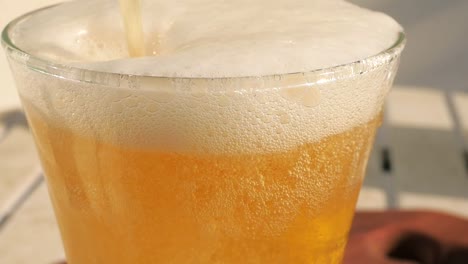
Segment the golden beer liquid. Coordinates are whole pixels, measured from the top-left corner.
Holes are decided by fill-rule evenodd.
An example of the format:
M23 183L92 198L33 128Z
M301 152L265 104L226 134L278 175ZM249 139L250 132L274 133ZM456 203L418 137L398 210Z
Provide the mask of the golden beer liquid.
M381 123L380 114L368 123L353 128L343 133L329 136L317 142L311 142L276 153L235 153L231 154L179 153L150 148L138 148L106 143L98 138L84 137L78 132L56 127L23 102L36 140L62 236L69 264L89 264L102 263L123 264L146 263L156 264L219 263L227 264L250 263L278 263L337 264L341 261L363 176L376 129Z

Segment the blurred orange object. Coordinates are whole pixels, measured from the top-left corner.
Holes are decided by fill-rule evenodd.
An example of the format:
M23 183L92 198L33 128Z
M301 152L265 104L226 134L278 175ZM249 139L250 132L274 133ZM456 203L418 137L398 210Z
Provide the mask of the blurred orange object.
M345 255L344 264L429 264L468 264L468 220L445 214L433 212L415 211L387 211L385 212L358 212L355 217Z

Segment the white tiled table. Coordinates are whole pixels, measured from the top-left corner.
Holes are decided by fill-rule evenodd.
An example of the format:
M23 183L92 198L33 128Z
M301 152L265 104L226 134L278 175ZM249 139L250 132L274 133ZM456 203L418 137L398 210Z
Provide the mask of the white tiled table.
M385 124L381 130L370 161L367 175L359 202L358 208L380 209L389 208L421 208L434 209L464 216L468 216L468 172L466 156L466 148L468 125L468 94L459 92L448 94L440 90L417 87L395 87L388 98ZM382 166L382 153L384 149L388 151L391 164L391 171L383 171Z

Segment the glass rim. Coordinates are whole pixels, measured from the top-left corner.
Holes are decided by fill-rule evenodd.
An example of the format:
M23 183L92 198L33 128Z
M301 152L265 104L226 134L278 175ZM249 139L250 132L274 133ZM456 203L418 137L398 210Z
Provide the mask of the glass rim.
M41 58L25 51L13 43L10 32L18 23L27 19L35 14L62 4L58 3L28 12L10 21L1 32L1 41L7 56L15 61L23 64L34 71L64 79L106 86L115 85L122 86L122 80L127 80L128 88L136 88L132 84L132 80L143 78L144 79L158 80L203 81L223 82L230 80L247 80L270 79L276 80L282 78L293 79L296 77L300 77L313 75L318 76L327 76L327 79L341 79L345 76L351 76L355 74L362 74L376 68L389 63L399 57L406 43L406 36L404 31L399 32L397 40L388 48L374 55L355 61L339 65L301 72L297 72L252 76L216 77L179 77L159 76L144 74L130 74L88 69L70 65ZM324 80L319 78L314 78L319 82ZM342 76L337 78L336 75Z

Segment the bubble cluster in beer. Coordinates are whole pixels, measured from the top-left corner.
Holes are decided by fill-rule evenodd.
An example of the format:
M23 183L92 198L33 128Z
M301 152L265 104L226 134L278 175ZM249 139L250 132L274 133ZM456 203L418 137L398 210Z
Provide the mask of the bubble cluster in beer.
M41 74L28 72L29 83L20 84L20 94L53 124L103 141L124 145L176 151L223 153L236 152L268 152L285 150L309 142L315 142L324 137L342 132L372 120L379 113L393 76L386 74L389 67L394 67L396 62L389 65L383 65L371 71L324 84L307 84L306 75L297 75L295 80L285 80L280 77L267 81L261 78L240 83L232 78L220 82L210 79L191 80L187 79L162 79L156 78L121 80L122 83L134 82L139 84L140 89L123 89L67 80ZM243 90L227 90L219 92L224 87L210 86L223 83L227 86L231 84L242 85ZM268 83L273 87L255 90L255 84L264 86ZM218 92L207 92L212 88Z

